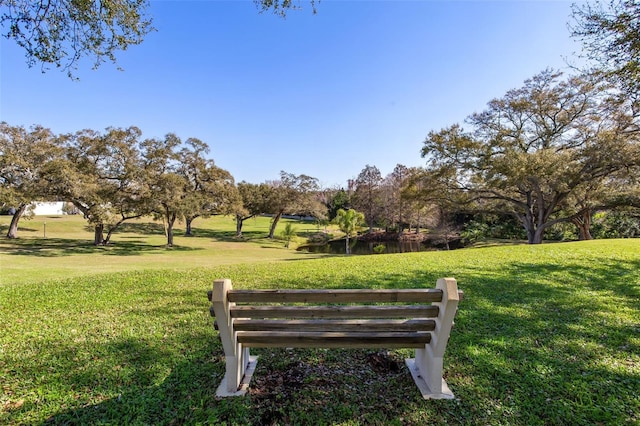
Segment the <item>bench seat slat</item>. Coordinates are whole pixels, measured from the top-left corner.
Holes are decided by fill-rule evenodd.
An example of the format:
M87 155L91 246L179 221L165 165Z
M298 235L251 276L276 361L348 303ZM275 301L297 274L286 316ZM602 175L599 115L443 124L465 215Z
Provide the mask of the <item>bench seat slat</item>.
M386 333L328 332L288 332L266 331L257 332L251 331L237 331L237 341L248 347L263 347L322 348L420 348L431 341L431 332Z
M376 331L380 332L385 331L390 332L405 331L431 331L435 329L435 320L430 319L388 320L378 320L374 319L364 320L280 320L236 319L234 322L234 329L238 331L321 331L334 332L343 331L372 332Z
M439 308L433 305L391 305L373 306L375 305L363 306L282 306L278 305L272 306L255 306L242 305L230 307L230 316L234 318L337 318L347 319L362 318L431 318L438 316Z
M284 290L229 290L228 295L228 301L238 303L391 303L395 302L404 303L416 303L441 302L443 293L440 289L430 289L326 289L322 290L314 289Z

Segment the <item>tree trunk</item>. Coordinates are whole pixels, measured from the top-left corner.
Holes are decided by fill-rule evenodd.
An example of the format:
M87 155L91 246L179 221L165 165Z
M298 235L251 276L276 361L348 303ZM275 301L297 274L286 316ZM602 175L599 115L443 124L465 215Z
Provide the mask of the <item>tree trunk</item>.
M532 240L530 240L530 244L542 244L543 241L544 227L538 227L535 231L534 235Z
M237 238L241 238L242 236L242 228L244 219L240 215L236 215L236 236Z
M96 224L94 227L94 244L95 246L104 245L105 242L104 237L104 224Z
M11 221L7 235L7 238L13 239L17 238L18 224L20 219L23 215L27 208L28 204L21 204L15 212L12 217Z
M176 218L176 214L172 214L167 217L167 227L166 231L167 239L167 247L173 247L174 240L173 229Z
M193 236L192 231L192 222L194 218L186 217L188 218L185 218L186 227L185 236Z
M268 237L268 238L273 239L274 237L275 231L277 224L281 217L283 213L284 212L280 211L274 217L271 225L270 230Z
M590 233L590 227L589 225L585 225L584 227L579 228L580 234L579 239L582 240L592 240L593 238L591 234Z
M105 238L104 237L103 245L109 245L111 236L117 227L117 226L113 227L110 227Z
M349 235L347 233L346 238L346 253L347 255L351 254L350 251L349 239Z
M167 247L173 247L174 236L173 235L173 223L169 223L167 227Z
M529 213L523 215L515 214L515 216L520 222L523 226L526 232L527 236L528 244L534 244L536 231L532 215Z
M119 228L119 226L127 220L132 219L138 218L142 216L141 214L137 215L131 216L126 216L122 215L122 217L117 223L110 227L107 233L107 235L104 239L103 243L104 245L108 245L110 243L110 239L114 231Z
M592 211L588 210L583 212L580 216L572 218L571 221L577 228L579 233L579 240L592 240L593 238L590 233L591 219L591 212Z

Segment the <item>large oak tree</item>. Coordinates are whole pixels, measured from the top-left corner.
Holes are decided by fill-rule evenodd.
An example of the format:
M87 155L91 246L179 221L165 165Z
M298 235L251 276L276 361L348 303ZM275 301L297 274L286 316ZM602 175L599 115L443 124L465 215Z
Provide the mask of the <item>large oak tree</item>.
M17 238L18 225L21 218L27 214L34 201L46 198L45 181L43 177L47 164L61 155L62 151L56 142L57 137L48 129L41 126L34 126L29 129L19 126L12 126L3 121L0 125L0 206L15 208L7 234L7 238Z
M640 160L637 117L632 114L631 102L600 81L584 76L563 79L561 74L548 70L526 81L523 87L508 92L504 97L490 101L485 111L471 115L467 120L473 129L467 132L457 125L429 134L424 143L422 155L428 159L431 173L454 177L448 188L463 194L487 211L512 214L525 228L530 243L541 243L546 229L556 223L568 221L583 213L573 205L577 195L589 189L607 185L608 180L625 170L636 173ZM598 192L590 192L591 196L597 196Z
M192 221L199 217L206 218L215 214L228 214L235 213L241 203L241 199L232 176L228 171L216 166L213 160L204 156L210 151L208 145L196 138L188 138L179 154L180 160L179 173L185 180L185 194L182 201L182 209L186 228L185 235L192 236Z
M273 239L278 222L284 213L315 216L313 217L321 218L326 216L326 208L320 201L318 195L320 187L317 179L304 174L298 175L281 171L279 180L267 182L267 184L270 188L267 200L267 208L266 213L271 213L273 217L268 237Z
M141 133L137 127L123 128L108 128L104 134L87 129L63 137L64 157L47 163L45 176L47 183L47 191L50 196L70 202L80 211L94 229L94 245L104 245L108 244L114 231L127 220L137 218L149 212L148 200L149 196L144 180L138 146Z
M272 188L265 183L259 184L248 183L243 181L236 186L240 196L241 203L235 205L236 237L241 239L243 225L245 221L268 211L269 196Z
M145 181L149 189L151 209L163 222L169 247L174 246L174 226L177 220L185 220L189 225L197 217L234 212L240 200L232 177L227 171L216 166L213 161L204 157L209 148L204 142L194 138L187 139L185 146L177 135L170 133L163 139L147 139L141 143Z

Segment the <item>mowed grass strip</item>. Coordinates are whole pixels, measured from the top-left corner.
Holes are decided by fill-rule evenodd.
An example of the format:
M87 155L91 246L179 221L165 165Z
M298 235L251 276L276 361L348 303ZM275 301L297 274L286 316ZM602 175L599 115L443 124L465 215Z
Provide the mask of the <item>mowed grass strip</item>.
M135 271L0 286L0 424L28 424L50 422L57 424L447 424L637 424L640 420L640 247L637 240L611 240L531 246L494 247L456 251L251 263L179 270ZM261 357L252 393L244 398L217 400L214 392L224 373L224 358L217 334L211 326L206 295L214 278L227 277L239 288L313 288L336 287L396 288L431 287L440 276L455 276L465 293L445 357L445 377L458 399L454 401L423 401L402 362L409 350L386 352L359 350L258 350Z
M294 251L295 241L304 241L304 236L317 231L318 227L312 222L291 221L300 236L296 239L289 250L284 247L285 243L277 238L271 240L267 238L270 224L270 217L257 217L245 221L242 239L235 238L235 221L230 216L216 216L209 218L198 218L193 223L193 236L184 236L184 224L176 224L174 247L167 247L163 224L148 218L127 221L114 233L108 246L94 246L92 229L80 215L70 216L37 216L29 220L21 220L17 240L4 239L11 217L0 215L0 284L41 282L47 280L91 275L100 273L164 269L177 271L228 264L312 258L322 256ZM290 220L282 219L278 226L278 232Z

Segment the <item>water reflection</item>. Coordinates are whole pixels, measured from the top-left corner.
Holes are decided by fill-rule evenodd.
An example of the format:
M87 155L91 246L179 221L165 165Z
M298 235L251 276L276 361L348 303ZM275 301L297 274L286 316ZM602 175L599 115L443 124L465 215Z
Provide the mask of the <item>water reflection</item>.
M351 244L351 254L364 255L378 253L384 253L388 254L393 253L420 252L436 249L418 241L399 241L369 242L357 240ZM335 240L322 245L317 245L301 246L298 250L308 251L314 253L345 254L345 240Z

